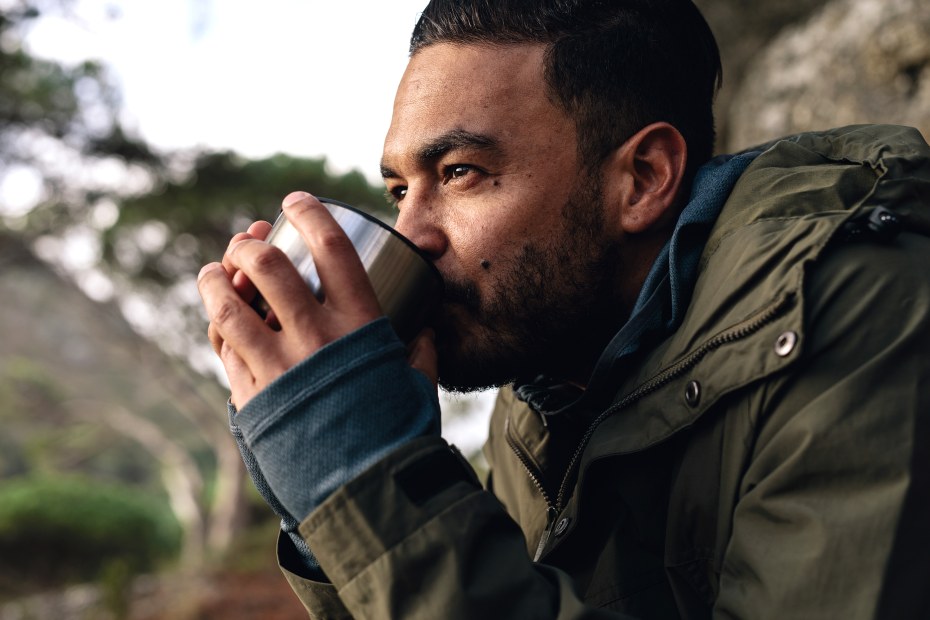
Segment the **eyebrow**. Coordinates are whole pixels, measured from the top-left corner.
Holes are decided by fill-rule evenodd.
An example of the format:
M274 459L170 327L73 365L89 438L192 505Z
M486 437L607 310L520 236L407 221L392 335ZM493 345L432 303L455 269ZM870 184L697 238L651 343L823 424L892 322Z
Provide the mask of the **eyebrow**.
M475 133L463 130L454 130L441 135L423 145L416 152L415 159L419 166L427 165L452 151L467 148L493 152L500 152L500 147L498 141L488 135ZM382 178L387 179L401 176L388 166L387 166L382 158L380 167Z

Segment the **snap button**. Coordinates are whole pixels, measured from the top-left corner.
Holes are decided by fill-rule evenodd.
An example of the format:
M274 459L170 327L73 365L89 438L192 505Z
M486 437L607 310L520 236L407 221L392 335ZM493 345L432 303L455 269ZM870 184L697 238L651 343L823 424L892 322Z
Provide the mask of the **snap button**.
M774 348L774 352L781 357L786 357L792 352L795 347L798 340L798 336L796 332L792 331L786 331L779 336L776 340Z
M685 399L688 405L693 406L691 407L697 406L700 401L701 393L701 386L699 382L694 379L687 384L685 392Z
M571 519L567 517L560 520L557 524L554 530L554 533L556 537L563 535L567 529Z
M879 242L888 243L898 235L901 229L901 222L897 215L893 212L883 207L877 207L871 213L869 217L867 226L872 231Z

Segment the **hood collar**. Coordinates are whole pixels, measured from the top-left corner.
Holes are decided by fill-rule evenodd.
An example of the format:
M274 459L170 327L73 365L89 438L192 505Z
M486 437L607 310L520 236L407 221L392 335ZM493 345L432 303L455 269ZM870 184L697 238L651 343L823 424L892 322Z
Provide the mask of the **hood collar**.
M689 304L696 279L699 260L711 229L738 179L760 150L733 155L725 155L712 159L697 171L689 200L680 215L673 233L655 261L644 282L630 317L601 354L585 390L550 377L540 375L513 383L516 397L544 415L556 415L609 394L610 378L619 364L648 342L655 342L673 332L680 324Z

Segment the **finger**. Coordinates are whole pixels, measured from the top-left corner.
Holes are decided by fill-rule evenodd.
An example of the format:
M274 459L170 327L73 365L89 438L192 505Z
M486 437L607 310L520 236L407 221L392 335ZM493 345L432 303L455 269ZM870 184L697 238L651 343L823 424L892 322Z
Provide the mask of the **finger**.
M432 329L427 328L419 333L408 346L408 362L410 366L426 375L435 388L438 386L438 357L435 344L435 334Z
M229 251L238 243L244 240L254 238L247 232L241 232L234 235L231 239L229 243L222 259L222 263L224 267L231 276L235 273L236 269L228 258Z
M208 327L208 338L214 351L217 356L221 356L222 347L225 342L213 323L210 323Z
M232 264L253 283L273 312L273 316L280 325L288 325L298 317L311 318L320 311L320 305L292 262L279 248L257 240L250 239L239 242L227 254Z
M233 288L229 276L220 263L212 263L205 266L201 271L198 278L198 288L214 333L211 342L218 343L220 347L231 346L243 359L249 368L258 368L264 358L272 356L273 332L255 311L246 304Z
M236 270L231 277L231 281L234 289L246 303L251 303L257 294L257 290L255 286L251 281L246 274L239 270Z
M349 238L330 213L316 198L304 192L295 192L285 197L283 210L290 223L298 230L311 252L326 298L326 304L367 322L383 314L361 261Z
M253 284L247 277L234 267L228 257L224 254L223 261L223 265L232 276L232 282L235 289L248 304L255 298L257 292ZM271 229L271 224L264 221L256 221L251 224L246 233L238 233L232 237L227 248L227 254L230 248L240 241L248 239L255 239L264 240L267 236Z
M266 221L256 221L251 224L247 230L247 233L256 239L265 240L272 229L272 224Z
M273 308L269 308L265 315L264 319L267 325L272 329L276 331L281 331L282 327L279 321Z
M245 275L241 273L228 257L229 250L241 241L254 238L249 232L243 233L238 233L232 237L229 243L222 259L223 266L230 275L233 287L246 302L250 302L256 296L256 291L254 286Z
M256 381L248 366L239 354L230 346L224 345L219 352L219 356L222 362L229 381L232 401L235 407L240 411L252 399L257 392Z

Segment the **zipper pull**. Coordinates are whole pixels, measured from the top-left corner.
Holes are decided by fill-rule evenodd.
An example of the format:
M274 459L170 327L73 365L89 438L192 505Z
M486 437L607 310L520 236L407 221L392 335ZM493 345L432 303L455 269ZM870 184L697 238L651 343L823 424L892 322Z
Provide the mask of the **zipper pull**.
M538 562L548 542L558 513L554 507L548 506L546 513L546 525L538 545L533 562Z

